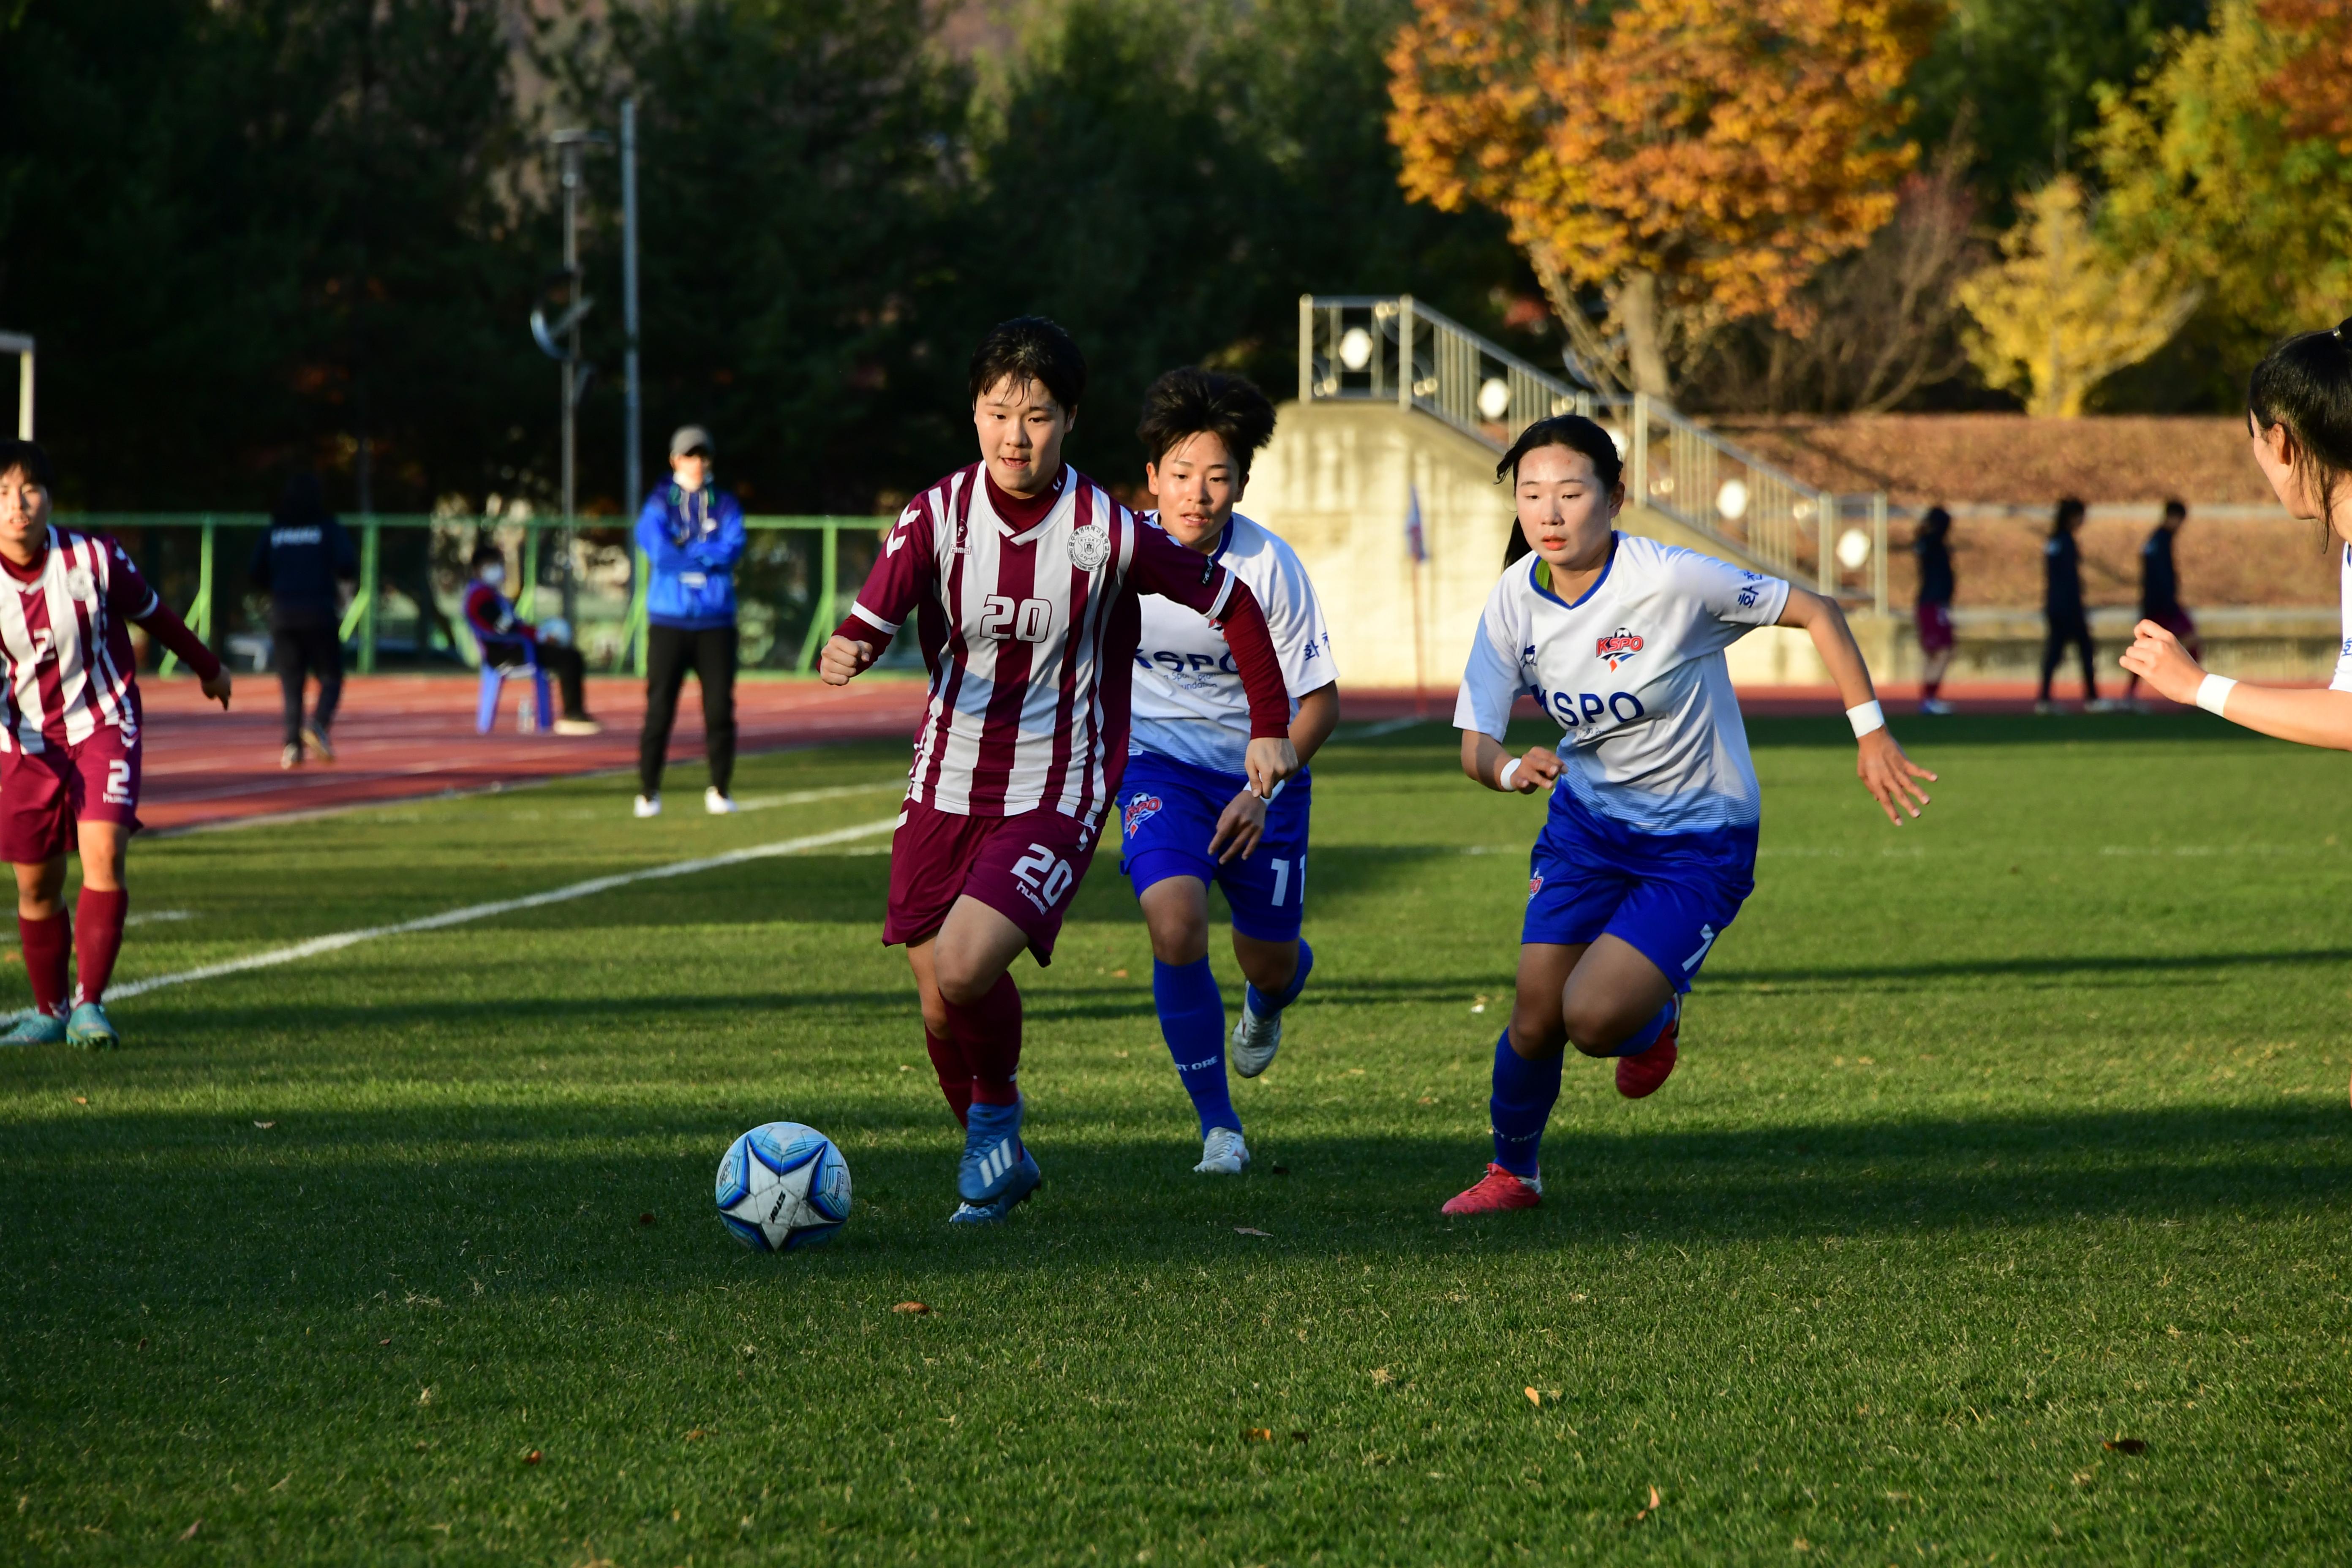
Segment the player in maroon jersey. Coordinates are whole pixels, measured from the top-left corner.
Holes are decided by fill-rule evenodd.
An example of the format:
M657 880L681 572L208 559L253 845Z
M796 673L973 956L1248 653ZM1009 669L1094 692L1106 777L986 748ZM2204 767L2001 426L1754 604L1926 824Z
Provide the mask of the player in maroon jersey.
M22 952L35 1009L0 1037L0 1044L20 1046L67 1041L96 1049L120 1044L100 1002L120 950L128 900L122 877L129 836L136 830L141 763L141 705L128 625L137 624L198 674L205 694L228 706L231 680L216 658L145 582L116 543L102 537L56 528L49 521L50 468L43 450L29 441L0 442L0 567L12 592L0 591L0 852L15 868ZM70 925L62 902L68 853L79 850L84 881ZM68 1018L68 959L76 961Z
M853 608L822 653L823 679L841 686L872 663L913 613L930 676L929 705L917 735L905 810L893 844L885 943L906 943L940 1088L967 1131L954 1224L995 1223L1038 1186L1039 1169L1020 1138L1021 1001L1008 967L1024 947L1045 964L1073 891L1085 876L1128 754L1130 683L1140 629L1139 595L1156 593L1204 615L1225 634L1250 702L1249 782L1263 795L1298 769L1288 734L1289 700L1263 611L1247 587L1213 559L1183 548L1061 460L1086 384L1086 362L1063 329L1041 318L1020 318L992 330L971 360L969 388L982 460L943 479L902 512Z

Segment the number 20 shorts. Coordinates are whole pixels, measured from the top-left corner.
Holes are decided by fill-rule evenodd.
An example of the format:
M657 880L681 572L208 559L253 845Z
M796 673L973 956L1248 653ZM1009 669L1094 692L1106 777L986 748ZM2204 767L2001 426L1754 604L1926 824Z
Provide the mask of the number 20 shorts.
M949 814L912 799L907 801L892 840L888 904L882 941L887 946L919 941L939 931L958 897L968 895L1007 917L1023 931L1040 966L1046 965L1071 900L1090 865L1097 840L1086 823L1045 807L1009 817Z

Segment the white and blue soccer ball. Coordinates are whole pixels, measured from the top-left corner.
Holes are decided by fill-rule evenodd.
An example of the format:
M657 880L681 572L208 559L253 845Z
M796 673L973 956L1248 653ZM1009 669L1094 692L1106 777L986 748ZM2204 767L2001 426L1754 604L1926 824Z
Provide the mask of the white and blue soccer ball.
M744 1244L761 1251L782 1251L813 1246L826 1240L847 1220L852 1207L850 1171L838 1148L821 1131L796 1122L776 1121L745 1131L730 1145L718 1168L715 1199L722 1224Z

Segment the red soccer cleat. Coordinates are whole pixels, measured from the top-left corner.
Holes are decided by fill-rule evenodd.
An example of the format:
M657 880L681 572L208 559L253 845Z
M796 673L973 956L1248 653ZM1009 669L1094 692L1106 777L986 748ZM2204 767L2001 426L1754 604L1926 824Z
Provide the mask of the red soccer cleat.
M1536 1207L1540 1202L1540 1189L1497 1164L1489 1163L1485 1176L1478 1183L1443 1205L1442 1213L1450 1215L1491 1213Z
M1621 1095L1629 1099L1641 1099L1653 1093L1665 1082L1676 1065L1680 1007L1677 1003L1675 1013L1652 1046L1634 1055L1618 1058L1615 1084Z

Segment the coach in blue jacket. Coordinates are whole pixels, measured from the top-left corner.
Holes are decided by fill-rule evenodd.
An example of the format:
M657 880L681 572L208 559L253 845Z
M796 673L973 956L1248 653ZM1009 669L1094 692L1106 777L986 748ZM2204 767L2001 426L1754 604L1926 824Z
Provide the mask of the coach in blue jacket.
M636 528L636 542L651 565L646 598L648 690L640 749L640 790L634 807L638 818L656 816L661 810L660 784L678 697L688 670L695 671L700 687L709 775L704 805L714 816L736 810L730 793L736 731L733 698L738 650L733 572L745 549L746 537L740 503L713 484L713 445L707 429L688 425L674 433L668 448L672 479L646 499Z

